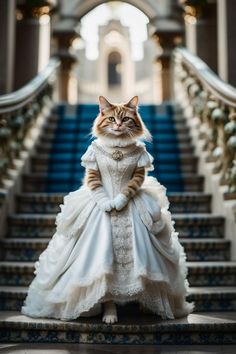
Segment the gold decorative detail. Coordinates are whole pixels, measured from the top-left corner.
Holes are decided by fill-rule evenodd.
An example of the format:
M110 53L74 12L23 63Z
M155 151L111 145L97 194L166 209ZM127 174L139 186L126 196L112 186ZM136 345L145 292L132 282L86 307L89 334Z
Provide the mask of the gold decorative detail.
M122 160L124 156L122 152L123 151L117 150L115 150L112 154L112 158L117 161L118 161Z

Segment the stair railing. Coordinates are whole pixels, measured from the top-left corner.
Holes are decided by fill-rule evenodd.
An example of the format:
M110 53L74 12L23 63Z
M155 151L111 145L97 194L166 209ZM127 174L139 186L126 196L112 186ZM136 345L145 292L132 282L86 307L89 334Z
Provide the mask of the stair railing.
M56 73L60 63L58 60L53 58L41 73L40 71L38 75L22 88L14 92L0 96L0 186L3 186L3 180L8 177L9 169L14 168L14 163L21 153L26 147L24 146L27 135L40 113L46 105L48 105L52 99L57 76Z
M186 48L178 47L173 54L173 76L174 94L175 98L184 108L191 107L191 112L190 117L198 117L198 139L203 139L203 150L207 151L207 162L214 162L213 174L220 173L220 185L228 185L228 194L235 199L236 195L236 89L223 81L199 58L191 53Z

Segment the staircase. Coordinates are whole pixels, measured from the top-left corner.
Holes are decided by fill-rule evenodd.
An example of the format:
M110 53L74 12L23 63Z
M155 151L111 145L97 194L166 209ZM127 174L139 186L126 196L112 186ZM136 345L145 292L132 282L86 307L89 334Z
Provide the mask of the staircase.
M80 164L80 159L92 139L89 135L90 129L98 110L97 105L78 105L73 112L68 112L68 107L64 105L57 106L44 129L32 160L31 172L23 177L23 186L22 193L16 196L16 212L8 217L8 236L1 242L0 283L0 342L57 342L151 344L223 344L236 343L236 320L234 312L236 308L236 262L230 261L230 242L224 239L224 217L211 214L211 196L203 192L204 180L197 172L197 161L185 120L174 115L174 106L166 105L157 106L149 105L140 107L141 114L153 137L153 144L147 144L148 151L155 157L155 170L153 174L167 189L176 229L179 233L181 242L186 251L189 271L188 278L191 286L188 301L195 301L196 311L187 318L168 321L162 321L150 314L140 312L135 304L119 307L120 319L118 324L112 326L104 325L99 317L66 322L47 319L32 319L22 315L19 311L27 292L27 287L33 278L34 263L47 245L55 229L55 216L63 199L64 194L76 189L80 186L84 171Z

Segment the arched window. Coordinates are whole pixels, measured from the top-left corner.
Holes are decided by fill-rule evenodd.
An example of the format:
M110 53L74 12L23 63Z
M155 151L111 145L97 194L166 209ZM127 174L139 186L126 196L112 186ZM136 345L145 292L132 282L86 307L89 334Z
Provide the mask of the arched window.
M120 85L121 83L121 56L119 52L114 51L110 53L108 57L108 85L111 86Z

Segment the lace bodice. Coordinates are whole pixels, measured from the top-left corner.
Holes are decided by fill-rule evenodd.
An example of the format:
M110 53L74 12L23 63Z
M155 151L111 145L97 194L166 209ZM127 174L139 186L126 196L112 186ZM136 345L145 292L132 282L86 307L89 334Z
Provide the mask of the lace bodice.
M153 159L151 155L147 152L144 144L140 142L135 142L130 145L122 147L110 147L103 144L96 139L89 147L86 152L82 157L82 165L87 168L98 170L100 171L103 186L107 193L113 199L131 179L136 167L144 167L148 170L153 169L152 163Z

